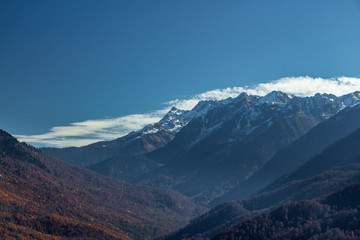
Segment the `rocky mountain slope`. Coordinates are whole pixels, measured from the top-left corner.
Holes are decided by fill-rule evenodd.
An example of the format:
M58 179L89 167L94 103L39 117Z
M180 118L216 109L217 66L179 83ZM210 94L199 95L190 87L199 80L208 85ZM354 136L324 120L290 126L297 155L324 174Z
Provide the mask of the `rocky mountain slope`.
M326 147L334 143L338 140L348 135L360 127L360 105L349 108L346 108L335 115L328 120L321 123L316 126L303 136L278 152L257 172L248 179L226 194L215 200L210 204L213 206L226 201L243 199L255 193L279 177L294 170L316 155L321 153Z
M263 97L248 95L244 93L233 99L228 99L218 102L210 102L212 107L202 115L194 118L176 134L175 138L164 147L142 156L126 158L122 157L115 157L96 164L89 168L104 174L127 181L170 188L174 189L202 203L207 203L229 191L248 179L265 165L277 152L298 139L319 123L326 120L344 108L356 105L360 102L358 92L340 97L325 94L302 98L287 95L281 92L273 92ZM138 172L128 175L126 169L130 169L129 164ZM205 103L200 101L199 106Z

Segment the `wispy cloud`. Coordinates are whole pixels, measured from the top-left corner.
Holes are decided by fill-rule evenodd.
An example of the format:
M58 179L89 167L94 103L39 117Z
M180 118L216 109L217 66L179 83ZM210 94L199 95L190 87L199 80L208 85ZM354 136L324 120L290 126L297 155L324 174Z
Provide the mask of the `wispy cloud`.
M159 121L164 114L169 110L172 105L180 109L192 109L199 101L206 100L222 100L230 97L233 98L244 92L253 95L258 95L262 96L274 90L281 91L298 96L312 96L317 93L331 93L338 96L360 90L360 78L348 77L341 77L328 79L320 78L313 78L307 76L303 77L288 77L266 83L257 84L253 86L235 87L230 88L213 90L198 94L185 99L176 99L165 104L166 108L145 114L134 114L112 119L89 120L81 122L72 123L68 126L58 126L54 127L47 133L39 135L17 135L16 137L21 141L38 146L51 146L55 147L82 146L104 140L111 140L125 135L132 131L138 130L149 124Z
M159 121L164 114L162 111L157 111L147 114L134 114L112 119L89 120L82 122L71 123L69 126L58 126L51 128L48 133L37 135L15 135L19 140L38 146L66 147L69 146L81 146L104 140L111 140L125 135L132 131L138 130L149 124Z

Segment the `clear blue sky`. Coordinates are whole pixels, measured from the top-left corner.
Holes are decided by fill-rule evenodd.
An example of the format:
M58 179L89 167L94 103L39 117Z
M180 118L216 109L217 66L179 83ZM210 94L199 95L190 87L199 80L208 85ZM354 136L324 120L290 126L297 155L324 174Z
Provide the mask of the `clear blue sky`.
M101 1L79 0L33 1L0 0L0 127L14 134L40 134L55 126L66 125L72 122L121 116L133 113L141 113L161 108L161 104L173 99L213 89L256 84L288 76L301 76L308 75L313 77L360 76L360 1L352 0L342 1L338 0L258 1L211 1L207 0L163 1Z

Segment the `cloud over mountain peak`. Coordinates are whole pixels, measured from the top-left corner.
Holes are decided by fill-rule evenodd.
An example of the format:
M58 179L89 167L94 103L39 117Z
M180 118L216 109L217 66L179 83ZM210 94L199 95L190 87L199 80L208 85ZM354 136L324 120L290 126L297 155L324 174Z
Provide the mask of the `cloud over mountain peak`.
M360 78L353 77L321 78L314 78L307 76L300 77L287 77L266 83L262 83L251 86L224 88L226 89L217 89L197 94L184 99L176 99L165 103L166 108L143 114L134 114L110 119L88 120L81 122L71 123L67 126L56 126L52 128L46 133L38 135L15 135L19 140L38 146L66 147L69 146L82 146L104 140L110 140L121 137L132 131L138 130L149 124L157 122L168 112L173 105L179 109L190 110L200 101L209 100L220 100L237 97L240 93L245 92L250 95L256 95L263 96L273 91L281 91L288 94L303 97L315 95L317 93L329 93L339 96L360 90Z

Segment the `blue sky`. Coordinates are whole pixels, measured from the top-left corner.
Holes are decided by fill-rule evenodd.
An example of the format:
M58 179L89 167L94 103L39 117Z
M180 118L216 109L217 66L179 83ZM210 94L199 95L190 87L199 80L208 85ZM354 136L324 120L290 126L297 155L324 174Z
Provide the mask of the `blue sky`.
M0 81L1 85L0 104L1 111L0 128L16 135L37 135L47 133L55 126L66 126L95 119L114 119L128 116L135 120L137 114L149 113L151 123L154 110L165 109L164 103L177 99L186 99L211 90L232 87L256 86L286 77L307 76L326 79L343 76L360 77L360 0L337 1L327 0L297 1L211 1L207 0L185 1L80 1L32 1L0 0Z

